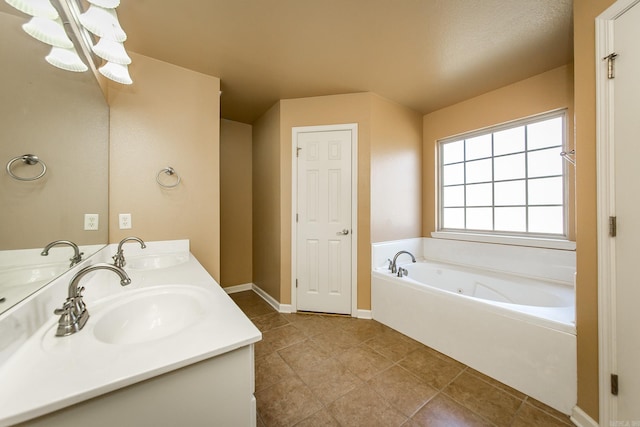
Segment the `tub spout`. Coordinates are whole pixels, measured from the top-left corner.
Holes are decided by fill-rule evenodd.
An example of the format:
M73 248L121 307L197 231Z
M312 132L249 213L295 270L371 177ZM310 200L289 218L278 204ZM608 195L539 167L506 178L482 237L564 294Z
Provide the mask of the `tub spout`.
M407 254L412 257L412 262L415 263L416 259L414 255L407 251L402 250L396 253L391 264L391 272L393 273L397 273L397 258L402 254Z

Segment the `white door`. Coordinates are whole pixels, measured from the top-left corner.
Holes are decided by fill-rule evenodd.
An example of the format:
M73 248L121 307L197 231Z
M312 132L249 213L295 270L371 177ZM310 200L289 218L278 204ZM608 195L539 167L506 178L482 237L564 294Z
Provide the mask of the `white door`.
M352 132L348 130L297 132L297 179L296 268L297 291L296 300L297 310L347 314L351 314L352 276L351 254L352 236L352 185L351 156Z
M609 22L606 32L607 47L599 46L599 53L606 49L603 57L613 53L618 54L612 62L612 76L606 76L607 72L601 71L599 83L606 93L604 99L599 99L600 106L609 105L611 109L602 115L611 114L600 123L611 130L604 139L608 140L608 182L603 187L611 189L608 195L609 215L616 218L615 238L600 235L600 239L606 239L610 255L604 259L610 264L600 264L600 268L611 272L601 281L610 284L605 293L600 293L600 299L607 302L601 321L606 327L602 331L605 345L601 354L607 362L602 368L602 385L603 414L602 425L640 426L640 275L637 270L640 259L640 199L637 186L640 182L640 51L638 43L640 39L640 3L636 4L628 10L625 5ZM611 384L617 374L617 395ZM606 62L598 66L606 69Z
M640 47L640 5L637 5L615 20L614 47L618 56L615 61L614 96L614 162L615 204L617 223L617 237L615 237L616 271L616 335L617 349L615 350L619 383L619 389L617 399L617 420L633 421L640 427L640 276L638 269L640 258L640 196L638 192L640 177Z

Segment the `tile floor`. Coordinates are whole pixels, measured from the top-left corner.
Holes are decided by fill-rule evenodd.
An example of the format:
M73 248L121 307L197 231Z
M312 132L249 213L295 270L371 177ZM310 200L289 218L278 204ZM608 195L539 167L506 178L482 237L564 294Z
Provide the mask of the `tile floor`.
M255 346L257 426L408 426L511 426L560 427L573 426L568 417L541 403L383 325L375 321L339 316L312 314L279 314L251 290L230 296L263 333L263 339Z

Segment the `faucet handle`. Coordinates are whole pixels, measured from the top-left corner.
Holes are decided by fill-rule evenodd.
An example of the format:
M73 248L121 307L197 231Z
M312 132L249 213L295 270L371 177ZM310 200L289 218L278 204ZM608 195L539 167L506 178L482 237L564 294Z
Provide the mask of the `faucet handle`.
M74 301L68 298L67 299L63 304L62 308L57 308L54 310L54 314L57 315L61 315L69 313L70 309L70 308L74 303Z

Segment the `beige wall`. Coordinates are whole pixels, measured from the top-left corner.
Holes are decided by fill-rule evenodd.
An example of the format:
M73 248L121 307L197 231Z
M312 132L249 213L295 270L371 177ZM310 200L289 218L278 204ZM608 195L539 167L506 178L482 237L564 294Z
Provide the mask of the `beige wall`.
M372 95L371 147L371 242L378 242L418 237L422 235L422 115L389 100Z
M395 239L421 236L420 209L421 118L419 114L370 93L352 94L282 100L254 124L254 282L283 304L291 304L291 187L292 127L358 123L358 236L357 249L358 295L357 308L365 310L370 309L370 265L372 234L382 239ZM371 193L381 194L375 185L395 185L402 185L396 196L403 198L396 209L391 209L382 199L378 198L379 207L372 212ZM376 163L379 173L399 173L401 178L372 182L371 162ZM374 226L371 221L374 216L377 222ZM278 190L273 186L277 180ZM273 128L279 122L278 130Z
M130 71L135 84L131 86L109 85L109 103L111 108L109 229L111 242L116 242L127 236L134 235L149 241L179 239L190 239L192 252L215 279L220 281L220 266L219 121L219 79L140 55L131 52L133 61ZM164 189L156 183L156 173L167 166L172 166L182 178L181 184L173 189ZM131 213L133 229L119 230L118 213Z
M291 304L291 191L292 127L353 123L358 123L358 240L357 244L358 256L357 268L358 280L358 297L357 306L361 309L368 309L370 305L370 190L369 168L370 162L370 125L371 94L367 93L350 94L286 100L282 100L281 143L282 174L281 179L281 221L282 225L281 260L282 277L281 284L281 303Z
M574 1L574 53L575 75L575 136L577 167L576 166L577 218L577 270L576 315L578 335L578 406L595 420L599 418L598 354L597 241L596 182L596 133L595 120L596 116L595 41L595 18L614 2L613 0L598 0L584 1Z
M221 120L220 127L220 252L221 285L225 287L243 284L251 283L253 279L252 272L252 159L252 125L226 120Z
M272 297L281 302L281 259L280 248L281 244L280 184L280 116L281 105L277 103L253 124L253 145L252 149L253 179L252 213L253 217L253 282Z
M437 140L458 134L561 108L568 108L568 114L569 144L573 138L573 66L567 65L448 107L424 116L423 187L423 232L426 237L436 229L437 159Z

